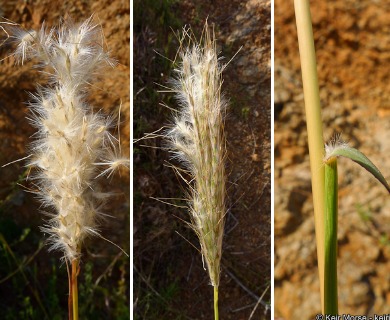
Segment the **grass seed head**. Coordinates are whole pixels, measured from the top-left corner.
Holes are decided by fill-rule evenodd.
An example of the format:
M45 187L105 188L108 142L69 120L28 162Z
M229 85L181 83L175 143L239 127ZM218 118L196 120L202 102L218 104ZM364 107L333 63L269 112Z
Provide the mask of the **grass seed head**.
M224 228L225 204L225 169L224 165L225 153L225 142L223 129L226 104L221 92L223 66L220 63L217 52L214 32L206 23L200 42L194 40L190 30L184 29L181 50L179 54L180 61L175 71L175 76L172 82L172 86L180 106L174 118L174 122L171 129L167 133L170 149L174 156L189 172L192 181L189 185L190 200L188 204L192 221L192 227L199 238L202 254L206 263L212 285L218 287L220 275L220 262L222 251L222 241ZM188 42L188 47L182 46Z
M94 193L94 186L99 175L97 164L103 164L109 167L100 174L112 173L125 160L113 157L119 149L118 142L109 132L110 121L101 113L94 113L85 98L88 84L93 81L104 66L113 64L100 41L101 31L90 18L80 25L64 21L58 28L48 29L44 26L38 31L26 31L21 28L13 27L13 37L18 44L14 55L22 63L28 59L33 59L40 66L45 66L50 76L49 87L39 87L30 104L30 121L38 130L35 140L30 147L32 156L29 165L38 168L32 178L38 188L37 194L45 207L49 207L55 212L42 230L50 235L51 249L63 251L63 257L70 261L79 258L81 243L90 234L96 234L96 217L99 211L102 197Z

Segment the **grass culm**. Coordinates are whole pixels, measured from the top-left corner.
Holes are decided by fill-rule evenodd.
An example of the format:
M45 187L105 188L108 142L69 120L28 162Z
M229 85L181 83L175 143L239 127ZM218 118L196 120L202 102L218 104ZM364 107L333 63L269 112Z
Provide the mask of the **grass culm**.
M338 188L337 157L344 157L356 162L372 174L390 193L390 188L383 176L374 164L363 154L359 151L350 147L337 136L324 146L318 81L313 34L311 20L309 0L294 0L295 10L303 83L308 139L312 182L317 250L321 297L321 305L322 313L328 316L338 316L337 265L337 251Z

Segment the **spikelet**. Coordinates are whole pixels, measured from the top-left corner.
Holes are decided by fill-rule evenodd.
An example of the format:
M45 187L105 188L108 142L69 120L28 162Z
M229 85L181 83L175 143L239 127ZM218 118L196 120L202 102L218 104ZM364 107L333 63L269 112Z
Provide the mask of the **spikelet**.
M44 88L38 86L37 93L31 95L33 100L30 104L30 121L38 129L31 147L31 159L28 165L37 168L32 176L38 189L37 193L44 206L49 208L51 218L42 229L46 233L50 234L51 249L62 251L64 260L72 261L79 258L81 245L88 234L97 234L95 227L101 196L94 192L95 179L99 174L97 165L106 164L109 168L107 172L112 172L118 164L115 159L108 161L118 151L117 140L108 132L113 123L100 113L94 113L85 98L88 84L93 81L100 70L105 66L114 64L100 43L101 32L97 25L92 24L92 17L81 24L63 22L58 29L49 30L43 25L39 31L28 31L12 26L12 37L18 45L14 54L17 60L22 63L28 59L34 59L49 75L49 86Z
M174 158L181 162L190 175L189 190L189 206L192 223L192 227L199 238L202 254L206 263L212 285L218 288L220 276L220 265L224 227L225 205L225 170L224 166L225 150L225 142L223 130L226 105L221 93L222 78L221 74L224 67L220 63L217 55L214 31L210 29L206 23L201 41L199 43L193 40L189 34L189 30L184 29L182 44L188 40L189 46L180 52L180 61L178 67L175 71L175 77L172 83L172 88L176 95L180 108L174 117L174 123L172 127L167 133L167 138Z

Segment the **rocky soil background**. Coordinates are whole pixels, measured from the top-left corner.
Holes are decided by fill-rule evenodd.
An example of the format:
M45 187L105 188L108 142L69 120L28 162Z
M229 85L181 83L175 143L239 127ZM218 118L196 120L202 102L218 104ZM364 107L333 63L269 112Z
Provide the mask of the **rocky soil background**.
M150 1L136 1L134 6L135 22L134 64L135 68L134 133L136 138L160 128L170 122L171 113L158 104L163 101L173 108L178 107L171 94L157 92L160 88L156 83L166 85L173 66L160 55L173 59L179 44L173 33L188 23L193 28L195 35L200 36L205 20L215 25L217 42L225 63L231 59L242 45L241 50L224 72L224 90L230 101L225 128L227 136L228 159L227 163L228 181L228 211L223 253L220 295L220 319L248 319L253 311L253 319L269 319L270 290L266 288L270 283L270 233L271 229L270 202L270 1L247 0L243 1L165 1L160 2ZM182 189L171 168L165 166L170 156L161 149L161 138L142 142L153 148L145 148L136 143L134 158L134 298L136 319L211 319L213 315L212 288L209 284L207 272L203 269L201 256L194 246L198 248L198 239L182 220L189 221L188 213L171 205L167 205L150 198L183 198ZM256 309L256 303L264 291L266 295Z
M390 178L390 163L387 158L390 148L390 6L388 1L348 1L335 2L312 1L311 8L319 74L320 94L324 127L324 137L327 141L334 133L342 133L342 137L367 155L381 170L386 178ZM317 269L313 211L310 182L310 173L299 57L293 5L293 1L275 0L275 256L275 315L283 319L312 319L321 310ZM354 163L341 159L339 163L339 228L338 233L339 313L367 315L390 313L390 199L385 189L368 174Z
M0 232L1 238L0 261L0 288L2 319L65 319L67 315L67 276L65 264L60 262L60 253L47 253L47 247L41 247L45 236L38 230L45 218L40 211L40 204L28 191L34 189L34 185L25 181L26 169L22 161L0 169ZM64 1L39 0L35 1L17 1L0 1L0 15L28 29L39 29L44 21L47 27L57 26L62 18L81 22L94 14L94 23L101 24L107 49L118 64L90 87L88 97L90 104L96 107L96 111L102 109L108 114L113 113L117 115L121 104L121 145L123 154L129 157L129 141L130 101L129 97L130 73L129 61L130 53L130 5L128 1L116 0L82 1L78 0ZM129 309L129 259L111 244L101 239L94 238L87 241L84 248L80 275L80 318L128 319ZM26 118L28 114L27 102L30 98L27 92L34 92L37 84L45 85L46 80L43 74L32 68L32 63L28 63L23 66L14 65L14 60L10 58L0 62L0 165L25 157L28 151L26 147L32 140L30 136L35 132ZM116 193L102 211L114 217L106 220L100 227L103 236L129 252L130 226L129 209L129 171L123 171L120 176L111 179L108 191ZM12 53L12 43L0 28L0 60ZM104 191L108 189L104 180Z

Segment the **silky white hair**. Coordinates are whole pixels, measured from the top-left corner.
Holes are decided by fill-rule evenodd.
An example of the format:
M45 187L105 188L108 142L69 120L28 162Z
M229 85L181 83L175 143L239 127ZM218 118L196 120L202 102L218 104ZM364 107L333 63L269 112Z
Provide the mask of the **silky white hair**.
M49 76L49 85L45 87L38 87L36 93L31 94L32 100L29 104L30 113L29 120L37 129L34 142L30 146L31 157L28 165L36 169L31 177L38 189L36 192L50 218L41 229L50 235L51 249L62 251L64 260L72 261L80 257L82 241L90 234L97 235L96 218L99 213L104 196L95 191L96 177L105 174L110 174L120 165L129 165L129 160L118 156L120 148L118 139L111 135L110 130L113 126L113 121L101 112L96 113L86 101L88 86L105 66L114 66L115 63L104 50L101 29L93 23L92 17L79 25L65 20L58 28L47 29L44 24L39 31L25 30L15 25L10 27L11 37L17 45L14 55L18 62L23 64L28 58L36 61L39 67L45 67L45 71ZM102 165L108 167L101 172L97 169Z
M224 120L226 109L226 102L221 92L222 80L222 73L224 66L220 64L217 52L214 31L210 30L206 22L202 38L199 42L194 40L188 29L184 29L184 35L181 42L182 48L179 54L179 66L174 70L175 76L171 83L180 107L173 117L173 124L171 128L166 134L173 157L181 164L190 176L189 180L185 180L189 187L189 196L188 205L192 221L191 226L199 238L202 254L204 258L212 285L218 287L220 275L220 263L222 252L222 243L226 210L225 205L225 169L224 162L226 154L224 132ZM182 169L175 169L179 175L183 178ZM184 47L185 42L189 42L188 47Z

